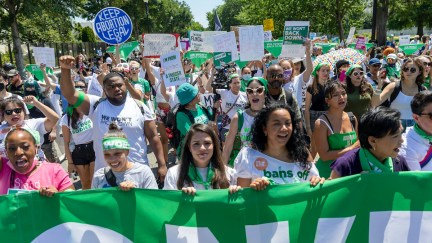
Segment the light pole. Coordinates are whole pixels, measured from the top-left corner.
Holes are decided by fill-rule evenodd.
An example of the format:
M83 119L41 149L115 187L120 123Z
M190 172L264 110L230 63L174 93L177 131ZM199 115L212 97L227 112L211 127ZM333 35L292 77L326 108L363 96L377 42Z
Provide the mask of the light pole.
M145 6L146 6L146 10L147 26L147 32L150 33L150 29L149 16L149 11L148 4L149 0L144 0Z

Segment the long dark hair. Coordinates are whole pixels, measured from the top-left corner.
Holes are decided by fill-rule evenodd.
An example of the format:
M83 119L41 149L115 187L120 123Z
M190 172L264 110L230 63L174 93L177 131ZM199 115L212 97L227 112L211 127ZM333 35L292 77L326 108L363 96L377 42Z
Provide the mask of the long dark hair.
M359 87L360 88L359 93L362 97L368 94L372 97L373 95L373 90L372 86L368 83L364 77L363 76ZM355 92L356 88L353 84L351 79L350 75L346 75L346 90L348 94L351 94ZM354 72L354 70L350 73Z
M182 150L181 160L180 167L179 175L177 183L177 187L179 190L183 188L185 184L192 186L192 180L188 175L189 167L194 166L193 161L193 157L191 153L189 148L192 138L196 133L201 132L206 134L210 136L212 140L213 146L213 154L209 162L214 170L214 176L211 183L212 188L217 189L224 189L229 187L229 182L226 176L226 171L225 166L222 160L221 152L217 135L211 127L207 125L203 124L195 124L191 126L189 131L184 139L184 146Z
M295 119L296 116L294 111L288 106L280 104L274 104L269 107L263 108L258 114L255 119L254 123L252 127L252 144L253 148L261 152L265 151L267 144L267 138L263 131L266 126L270 116L275 111L280 109L284 109L288 111L291 117L292 127L293 128L292 133L288 141L285 146L292 160L299 162L303 168L310 169L312 165L311 162L308 162L309 152L307 148L308 146L304 138L304 134L302 128L301 130L300 122Z

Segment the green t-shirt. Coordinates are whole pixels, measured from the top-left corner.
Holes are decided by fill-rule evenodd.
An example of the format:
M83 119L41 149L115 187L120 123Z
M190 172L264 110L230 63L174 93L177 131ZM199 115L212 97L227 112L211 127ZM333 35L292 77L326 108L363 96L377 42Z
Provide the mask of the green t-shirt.
M150 92L151 90L149 81L146 80L142 78L140 78L136 81L131 80L132 85L137 88L136 85L137 85L141 86L141 90L143 93L144 94ZM147 100L143 99L142 101L146 104L147 104Z
M367 93L362 96L360 94L360 87L356 87L354 92L350 94L347 94L347 104L344 110L346 112L352 112L356 117L359 120L364 113L371 107L371 99L372 99L371 95Z

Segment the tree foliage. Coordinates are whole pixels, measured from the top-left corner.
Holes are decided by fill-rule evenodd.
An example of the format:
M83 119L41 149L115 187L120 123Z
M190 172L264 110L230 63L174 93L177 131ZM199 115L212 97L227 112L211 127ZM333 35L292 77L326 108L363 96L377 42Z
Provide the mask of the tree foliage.
M418 35L423 35L423 27L432 27L432 1L428 0L405 0L401 1L392 1L389 11L389 15L388 24L389 28L394 29L398 29L411 28L417 26L418 29L417 32Z
M230 31L230 26L237 26L243 23L238 18L239 14L244 7L249 4L247 0L225 0L225 3L212 10L212 11L207 13L207 19L209 23L208 30L215 30L215 24L214 20L215 10L217 13L219 18L222 25L222 30L226 31Z
M96 42L96 37L95 39L94 31L89 27L87 26L83 28L81 32L81 41L84 42Z

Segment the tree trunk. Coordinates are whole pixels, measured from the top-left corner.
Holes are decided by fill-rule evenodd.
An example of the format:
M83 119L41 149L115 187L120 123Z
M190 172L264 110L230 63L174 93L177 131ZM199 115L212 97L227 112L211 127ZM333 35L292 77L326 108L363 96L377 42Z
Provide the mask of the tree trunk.
M341 0L336 0L336 18L338 25L338 30L339 38L341 42L344 40L345 40L344 37L343 20L343 16L341 8Z
M11 1L6 1L9 11L8 10L11 27L11 30L13 46L13 51L15 58L16 66L21 76L21 77L26 78L26 76L24 70L25 66L24 63L23 52L21 46L21 38L19 32L17 18L17 12L16 8L15 3ZM31 55L30 52L29 55Z
M417 28L418 28L417 30L417 34L420 38L421 40L421 36L422 37L424 33L423 30L424 24L422 20L418 20L417 23Z
M372 22L372 28L371 39L376 40L376 28L377 12L377 0L373 0L373 5Z
M388 8L389 4L389 0L378 0L377 5L377 19L376 28L378 45L381 46L385 45L387 37L387 25L389 10Z

